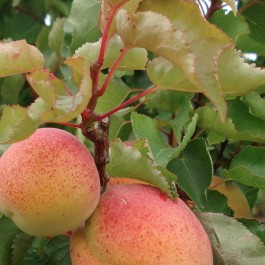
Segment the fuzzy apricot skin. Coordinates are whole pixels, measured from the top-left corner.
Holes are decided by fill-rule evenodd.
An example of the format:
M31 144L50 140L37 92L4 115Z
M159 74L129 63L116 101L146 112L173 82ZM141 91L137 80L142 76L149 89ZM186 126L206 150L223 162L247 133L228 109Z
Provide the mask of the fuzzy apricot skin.
M100 185L98 173L93 158L87 149L76 137L65 131L53 128L43 128L37 130L32 136L25 140L11 145L2 156L0 159L0 212L11 218L20 229L29 234L37 236L52 236L60 234L75 228L85 221L92 213L98 204L100 193Z
M111 187L102 195L98 206L90 218L86 221L86 226L78 229L72 237L70 242L70 246L72 265L137 265L139 264L148 265L213 265L213 258L211 245L207 235L201 224L193 213L181 199L174 201L167 197L156 188L147 185L139 184L125 184Z

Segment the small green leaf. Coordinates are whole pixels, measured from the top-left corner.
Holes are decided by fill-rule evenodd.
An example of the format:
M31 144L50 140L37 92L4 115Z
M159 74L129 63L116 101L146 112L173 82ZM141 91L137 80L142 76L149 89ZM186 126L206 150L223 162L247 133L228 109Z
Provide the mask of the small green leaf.
M142 48L132 48L127 51L127 53L121 61L117 69L122 70L144 70L148 59L146 50ZM111 67L118 56L120 54L120 50L125 46L118 35L114 35L110 40L107 47L104 59L104 63L101 69L105 69ZM97 42L93 43L87 43L85 44L77 50L76 50L75 54L84 58L89 67L93 62L97 60L101 43L101 39Z
M72 28L72 37L71 50L73 51L85 43L91 41L96 41L101 35L98 29L98 15L100 6L100 2L96 0L89 0L91 1L83 0L73 0L71 10L68 20L68 24L70 24Z
M54 22L48 36L48 43L50 48L52 49L59 55L61 50L61 46L64 38L64 35L63 26L65 22L65 18L57 18Z
M129 93L129 87L119 78L114 78L116 77L112 78L104 95L99 98L98 101L95 111L98 113L103 113L108 111L112 109L122 103ZM101 86L106 77L106 76L101 75L100 82L100 86Z
M87 69L83 64L83 69L79 69L82 75L80 76L81 82L79 91L74 95L67 89L63 81L59 79L47 70L41 70L35 71L27 75L27 79L31 86L46 104L47 110L41 114L41 122L65 122L71 120L75 118L84 110L87 105L92 94L92 82ZM75 60L79 67L81 63L78 61L83 61L80 57Z
M169 159L177 158L180 154L186 147L187 145L190 141L195 131L197 123L198 118L198 114L196 112L193 117L186 130L186 132L182 140L177 147L174 152L170 155Z
M3 144L12 143L23 140L28 137L38 128L39 124L38 122L34 122L30 117L28 113L26 108L21 107L17 105L13 106L5 106L3 112L0 122L0 132L1 130L0 139L0 143Z
M214 264L235 265L260 265L264 263L265 253L265 247L257 236L253 234L244 226L239 222L232 218L221 214L211 213L197 213L197 216L202 223L208 234L211 240L213 248L214 256Z
M265 101L258 93L254 92L251 92L244 96L243 101L249 105L249 110L252 115L264 121L265 121Z
M195 203L198 208L203 210L204 206L206 203L206 190L209 186L211 182L213 171L212 163L210 155L207 149L206 143L204 139L198 139L190 142L184 150L181 158L176 158L170 161L167 167L168 170L172 172L178 176L177 183L180 188L186 192Z
M70 239L65 236L56 236L48 241L44 249L44 251L48 256L48 261L44 264L49 265L67 265L71 264L70 257L69 240Z
M161 171L161 168L156 166L156 164L143 156L138 150L132 147L127 146L120 141L116 140L111 143L110 148L110 162L107 166L106 169L108 173L111 177L115 177L130 178L141 180L154 185L159 188L169 196L174 197L176 193L176 189L174 183L172 183L172 173L169 179L167 179L167 174L164 175L165 172Z
M12 265L20 265L24 258L27 252L31 246L34 239L34 236L29 235L21 231L19 231L15 236L12 246L13 251L12 254Z
M4 216L0 219L0 236L1 240L0 241L0 264L3 265L11 265L12 253L12 248L13 241L16 235L19 231L19 230L13 222L8 218Z
M7 43L0 43L0 77L10 76L15 74L26 73L36 69L44 67L44 60L43 56L37 48L31 45L27 44L25 40L17 41Z
M140 114L135 113L137 112L132 112L131 117L132 125L135 136L139 139L143 138L147 139L148 143L149 146L152 153L152 156L156 162L158 164L162 166L166 166L169 160L169 156L174 152L174 149L170 148L163 140L161 136L160 132L158 128L158 122L155 120L147 116Z
M235 180L246 185L259 188L265 189L265 148L261 147L256 147L248 146L240 153L233 159L229 170L224 171L226 179Z
M21 90L22 89L25 82L25 78L21 75L13 75L15 76L5 77L0 88L2 101L6 104L12 105L13 104L17 104L18 102L18 97Z

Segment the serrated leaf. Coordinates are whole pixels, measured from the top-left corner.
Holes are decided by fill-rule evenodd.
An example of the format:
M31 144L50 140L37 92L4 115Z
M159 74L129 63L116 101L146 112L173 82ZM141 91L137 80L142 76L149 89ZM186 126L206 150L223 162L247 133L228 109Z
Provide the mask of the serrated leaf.
M140 114L135 113L137 112L132 112L131 116L131 120L133 129L133 131L137 139L145 138L148 142L148 144L152 153L152 157L153 157L157 164L165 167L169 161L169 157L174 151L174 149L170 148L163 140L161 136L160 132L158 128L158 122L155 120L147 116Z
M230 208L234 211L234 217L250 218L251 216L251 211L248 202L244 193L243 192L236 183L230 181L226 181L222 178L215 176L214 175L211 185L211 190L216 190L226 196L228 200L228 204Z
M176 190L174 188L174 183L172 183L172 179L168 180L167 179L157 167L156 164L143 156L141 154L138 150L132 147L128 146L117 140L110 143L110 163L107 165L106 169L108 173L111 177L117 177L137 179L151 184L157 187L170 197L174 197L174 194L176 194Z
M115 8L119 7L115 15L110 27L109 34L110 35L112 36L116 31L116 24L115 17L118 11L118 10L123 9L127 10L130 13L134 13L137 9L139 4L142 0L127 1L121 0L103 0L101 4L100 12L99 17L98 24L101 31L102 33L104 30L107 22L109 18L109 15L112 9Z
M158 7L154 4L148 6L143 8L144 11L149 10L161 13L145 12L139 12L129 18L125 11L119 11L117 18L117 31L127 46L133 46L144 47L160 56L164 57L181 70L186 79L199 90L203 92L213 103L218 110L221 118L224 119L226 112L226 107L216 75L216 61L221 53L229 47L232 47L232 40L226 35L218 29L204 20L197 5L193 3L172 0L167 2L167 8L162 7L161 1L154 1L160 3ZM193 16L189 16L192 12ZM145 5L146 1L142 3Z
M176 158L170 161L167 167L168 170L172 172L178 176L177 183L180 188L186 192L195 203L199 209L203 209L206 202L206 190L209 186L211 182L213 171L211 158L207 149L206 143L204 139L197 139L190 142L184 150L181 158Z
M232 161L230 168L224 172L226 179L231 180L235 180L246 185L259 188L265 189L265 148L261 147L255 147L249 146L244 148L244 150L235 157Z
M248 231L246 227L239 222L232 218L221 214L209 213L197 213L197 216L204 226L210 238L212 243L215 260L215 264L236 265L260 265L264 263L265 255L265 248L264 246L257 236Z
M34 122L30 117L28 113L26 108L21 107L17 105L13 106L5 106L3 112L0 122L0 132L1 130L0 139L0 143L3 144L13 143L24 139L28 137L38 128L39 124L38 122Z
M223 124L214 109L206 106L198 109L197 112L199 116L198 120L198 124L201 128L212 131L229 139L240 140L254 141L261 142L265 142L265 123L261 120L250 114L246 105L238 100L232 100L228 102L228 117ZM240 115L237 114L240 113Z
M80 69L82 76L80 76L81 82L79 91L73 96L66 87L63 81L59 79L47 70L41 70L35 71L27 75L27 79L31 86L46 104L47 110L41 114L41 118L42 122L65 122L77 117L80 113L84 110L88 103L92 94L92 82L87 69L83 64L83 69ZM83 61L80 57L75 60L79 67L81 63L78 61Z
M265 101L258 93L254 92L251 92L244 96L243 101L247 103L249 106L249 110L252 115L264 121L265 121Z
M34 236L29 235L21 231L19 231L15 236L13 241L12 248L13 249L12 254L12 265L20 265L24 258L28 249L29 249L34 239Z
M0 264L3 265L11 265L12 250L11 245L12 247L13 240L15 236L19 231L19 230L15 224L8 218L4 216L1 218L0 219L0 239L1 237L0 244Z
M265 244L265 223L260 222L254 219L247 219L239 218L241 219L236 219L240 222L247 227L249 231L259 237L261 241Z
M133 48L129 49L117 68L117 69L122 70L144 70L148 59L146 50L142 48ZM104 58L104 63L101 69L105 69L111 67L116 59L120 53L121 48L125 47L123 43L118 35L114 35L110 40L107 47ZM82 57L86 60L87 65L89 66L97 60L100 48L101 42L101 38L98 42L92 43L87 43L83 45L83 46L76 50L75 54Z
M197 116L196 112L192 118L192 119L187 128L184 136L182 140L177 147L174 152L170 155L169 160L174 159L172 158L177 158L180 154L186 147L190 141L195 131L197 123L198 118L198 114Z
M71 50L73 51L85 43L89 41L96 41L101 35L98 29L98 15L100 6L100 2L96 0L89 0L91 1L83 0L73 0L71 10L68 20L68 24L70 24L72 29L72 37Z
M37 48L31 45L27 44L25 40L17 41L7 43L0 43L0 77L10 76L11 75L30 72L35 69L42 68L44 67L44 60L43 56Z
M44 264L49 265L67 265L71 264L70 257L69 240L70 239L65 236L56 236L48 241L44 249L44 251L48 256L48 261Z

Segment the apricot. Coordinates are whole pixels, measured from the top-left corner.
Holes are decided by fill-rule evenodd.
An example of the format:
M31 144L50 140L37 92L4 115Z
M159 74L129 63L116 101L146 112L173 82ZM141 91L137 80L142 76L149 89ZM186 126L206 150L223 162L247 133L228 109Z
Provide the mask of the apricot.
M137 265L139 264L148 265L213 265L213 258L211 245L208 237L200 222L186 204L179 198L175 201L167 197L158 189L151 186L140 184L125 184L111 187L103 194L102 194L97 208L87 221L85 226L78 229L71 237L70 246L72 265Z
M43 128L37 130L32 136L25 140L11 145L5 152L0 159L0 211L7 216L11 218L20 229L29 234L37 236L51 236L61 234L77 227L82 223L92 214L98 203L100 195L100 184L97 169L93 159L90 153L87 149L78 139L68 132L59 129L51 128Z

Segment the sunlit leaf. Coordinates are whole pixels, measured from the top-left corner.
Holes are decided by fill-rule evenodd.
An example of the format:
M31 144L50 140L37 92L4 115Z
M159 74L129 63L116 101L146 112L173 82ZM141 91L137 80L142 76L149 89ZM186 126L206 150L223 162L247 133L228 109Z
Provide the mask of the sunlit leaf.
M128 50L128 51L124 57L121 61L117 69L124 70L144 70L147 62L147 51L142 48L133 48ZM108 45L106 51L104 58L104 63L101 69L105 69L111 67L116 59L120 53L121 48L125 47L119 36L114 35L110 40ZM87 65L89 66L96 61L100 50L101 40L97 42L93 43L87 43L83 45L83 46L76 50L75 54L84 58L85 58Z
M221 214L211 213L197 213L198 217L204 226L210 238L212 243L215 260L214 264L229 265L259 265L264 262L265 252L265 247L257 236L253 234L244 226L239 222L232 218Z
M38 122L34 122L30 117L28 113L26 108L21 107L17 105L13 106L5 106L3 112L3 114L0 121L0 132L1 130L0 138L0 142L1 144L10 143L16 142L24 139L28 137L38 128L39 124Z
M65 22L65 18L57 18L54 22L52 26L50 33L49 31L48 41L49 47L55 51L56 51L57 54L60 54L61 46L64 36L63 26Z
M37 48L28 44L27 44L25 40L17 41L7 43L0 43L0 77L3 77L21 73L26 73L36 69L44 67L44 60L43 56Z
M106 169L109 175L113 177L117 177L137 179L154 185L159 188L169 196L172 197L177 193L174 187L174 183L171 183L172 179L168 180L162 173L156 165L156 164L143 156L141 154L138 150L132 147L128 146L117 140L111 143L110 150L110 163L108 164Z
M74 0L72 3L71 11L67 21L67 23L71 25L72 31L72 37L71 50L73 51L85 43L91 41L96 41L101 35L98 29L98 15L100 6L100 2L96 0L89 0L91 1L83 0Z
M83 69L79 70L82 74L82 77L79 91L74 95L72 95L63 82L47 70L43 70L35 71L27 75L27 79L31 86L36 92L44 101L48 108L45 112L41 114L41 120L49 122L63 122L68 121L76 117L85 109L92 94L92 82L87 69L83 64ZM77 63L80 62L76 59Z

